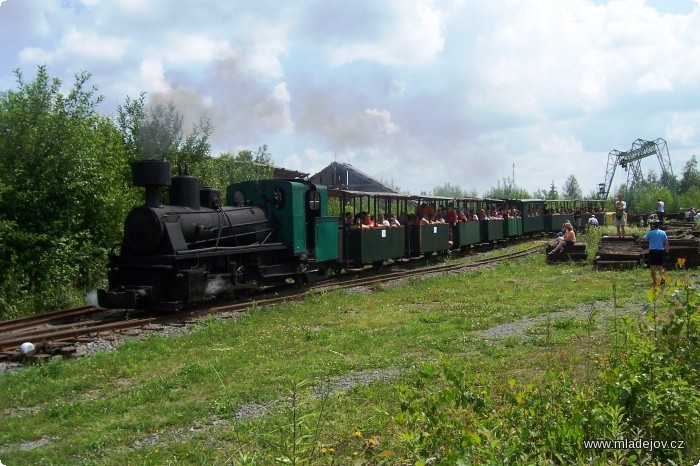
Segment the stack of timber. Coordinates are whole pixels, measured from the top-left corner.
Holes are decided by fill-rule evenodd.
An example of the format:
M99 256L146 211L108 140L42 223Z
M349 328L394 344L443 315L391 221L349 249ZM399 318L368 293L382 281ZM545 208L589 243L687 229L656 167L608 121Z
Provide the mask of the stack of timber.
M594 262L595 266L599 269L612 269L631 268L639 266L643 257L644 251L639 244L637 236L626 236L622 237L614 236L603 236L600 241Z
M700 242L698 239L694 222L670 222L662 227L666 231L669 241L669 254L665 256L664 265L666 269L674 269L680 257L684 259L684 267L696 267L700 266ZM645 255L648 251L648 241L641 239L640 245L645 251Z
M556 246L558 242L555 241L548 244L546 250L548 263L566 262L568 261L583 262L587 262L587 244L582 242L577 242L572 246L565 247L561 253L557 253L550 255L549 254Z

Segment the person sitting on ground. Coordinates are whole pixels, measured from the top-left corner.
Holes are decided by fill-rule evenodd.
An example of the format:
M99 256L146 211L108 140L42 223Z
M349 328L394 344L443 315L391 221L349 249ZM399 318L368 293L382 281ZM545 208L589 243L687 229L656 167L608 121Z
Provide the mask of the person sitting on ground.
M650 270L652 281L652 286L657 286L657 272L661 275L660 285L665 284L665 276L666 272L663 266L664 256L669 250L669 243L667 235L665 231L659 229L659 222L653 219L650 223L650 232L649 230L643 238L649 241L649 248L648 263Z
M588 222L587 222L589 226L593 226L595 227L599 226L599 224L598 220L595 216L591 216L588 220Z
M553 250L548 254L551 255L558 254L562 253L565 247L574 245L576 241L576 236L572 224L567 222L565 225L566 232L565 232L563 237L557 238L557 244Z

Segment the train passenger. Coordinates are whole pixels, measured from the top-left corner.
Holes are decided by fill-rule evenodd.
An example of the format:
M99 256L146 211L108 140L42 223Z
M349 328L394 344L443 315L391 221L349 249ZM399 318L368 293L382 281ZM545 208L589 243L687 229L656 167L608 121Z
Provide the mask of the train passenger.
M582 212L580 207L577 207L573 214L575 228L577 231L581 229L582 223Z
M468 218L465 213L464 210L460 210L457 216L457 221L460 222L467 222L468 220Z
M623 195L619 195L616 203L615 204L615 223L617 230L618 237L625 237L626 216L626 212L625 211L626 207L626 203L623 199Z
M420 206L416 207L415 214L418 217L423 218L427 218L429 215L429 208L427 204L428 203L423 202Z
M361 228L365 229L366 228L373 228L377 225L376 224L372 218L371 214L368 212L364 212Z
M572 224L567 222L565 225L566 231L563 237L557 238L557 244L553 250L547 254L550 255L558 254L562 252L566 246L573 246L576 241L576 236Z
M351 212L346 212L344 216L343 222L343 226L347 228L349 228L353 223L353 217Z
M488 218L484 209L483 208L479 210L478 216L478 220L488 220Z
M389 221L389 226L394 227L398 227L402 225L398 222L398 221L395 214L391 214Z

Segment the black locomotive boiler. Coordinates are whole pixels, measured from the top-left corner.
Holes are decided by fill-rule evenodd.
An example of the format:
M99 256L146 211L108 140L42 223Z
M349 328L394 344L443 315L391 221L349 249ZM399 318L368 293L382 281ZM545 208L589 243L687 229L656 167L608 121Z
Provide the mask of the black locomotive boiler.
M193 176L178 176L171 178L170 165L159 161L141 161L132 165L133 184L145 188L145 203L129 212L124 225L124 235L118 255L111 254L109 260L108 289L97 290L99 306L107 308L143 308L176 309L201 301L209 295L276 284L290 277L295 277L315 271L313 254L305 250L296 255L285 243L279 241L279 220L273 212L275 201L272 194L262 197L255 206L245 202L228 206L222 205L219 191L211 188L200 189L198 178ZM170 205L161 204L160 193L168 187ZM315 190L313 185L305 183L307 190Z

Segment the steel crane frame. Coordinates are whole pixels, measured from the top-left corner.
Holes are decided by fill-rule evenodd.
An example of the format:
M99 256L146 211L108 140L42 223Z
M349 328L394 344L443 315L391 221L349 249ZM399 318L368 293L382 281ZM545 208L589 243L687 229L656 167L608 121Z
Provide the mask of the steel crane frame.
M647 157L656 155L660 165L662 173L662 179L672 179L673 175L671 162L666 141L661 138L651 141L638 139L633 142L630 150L625 152L617 150L612 150L608 155L605 183L599 185L598 197L602 199L607 199L609 194L616 169L618 165L627 171L627 178L625 188L625 197L631 200L630 193L634 191L636 181L644 178L641 169L641 160ZM677 202L677 193L672 189L674 197ZM627 206L631 209L631 205Z

